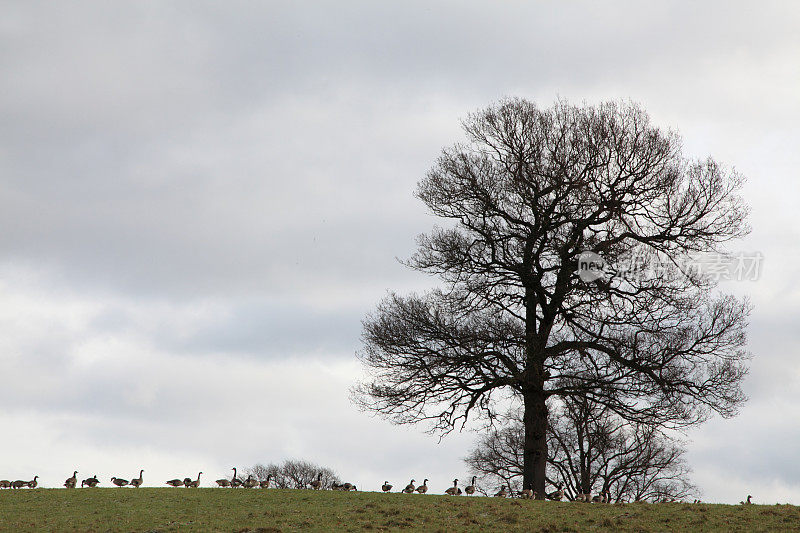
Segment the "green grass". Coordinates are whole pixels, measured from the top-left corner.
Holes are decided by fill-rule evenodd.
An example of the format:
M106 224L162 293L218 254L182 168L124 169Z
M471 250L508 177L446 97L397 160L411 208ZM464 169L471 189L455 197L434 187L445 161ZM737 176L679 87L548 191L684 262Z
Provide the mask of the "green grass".
M0 490L0 531L269 531L328 530L351 531L397 531L405 529L432 531L518 531L563 532L608 531L654 532L669 531L800 531L800 508L793 506L741 506L698 504L642 504L610 505L466 497L295 490L198 489L194 490L162 488L124 489L68 489Z

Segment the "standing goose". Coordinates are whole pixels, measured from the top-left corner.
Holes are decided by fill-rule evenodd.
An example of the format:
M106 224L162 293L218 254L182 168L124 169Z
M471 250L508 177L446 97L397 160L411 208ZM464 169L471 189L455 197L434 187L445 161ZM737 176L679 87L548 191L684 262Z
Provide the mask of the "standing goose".
M173 487L179 487L184 486L184 480L178 479L177 478L168 481L165 483Z
M93 477L82 480L81 487L87 486L91 488L92 488L96 487L100 482L95 473Z
M546 495L547 499L553 500L554 501L558 501L562 500L564 496L564 491L562 482L557 485L558 486L558 490L550 493Z
M751 500L752 496L750 495L748 495L746 501L740 501L740 504L743 505L748 505L752 504Z
M501 485L501 490L497 492L494 496L497 497L505 498L509 495L506 489L506 485Z
M65 482L64 483L64 487L68 489L71 489L76 488L77 482L77 471L74 471L73 475L71 477L67 478Z
M392 489L392 485L387 481L385 481L381 488L383 492L388 492Z
M271 474L268 474L266 479L261 481L259 484L260 488L265 489L267 489L269 486L271 478Z
M236 488L242 486L244 482L239 478L237 476L237 470L234 466L232 469L234 473L230 483L232 488Z
M321 478L322 474L320 471L316 480L312 480L310 483L311 487L315 490L319 490L322 486Z
M11 488L11 481L7 480L0 480L0 489L6 488L5 489Z
M424 494L427 492L428 488L427 483L428 479L426 478L425 477L423 484L418 487L417 487L416 491L420 494Z
M130 485L136 488L138 488L142 485L143 481L143 470L140 470L139 478L135 478L130 481Z
M218 487L229 487L231 484L230 480L223 478L224 479L220 479L216 480Z
M454 482L454 486L449 488L445 491L445 494L451 495L455 495L459 494L459 490L457 486L458 480L459 479L455 479Z
M248 477L243 483L243 487L246 488L254 488L258 485L258 481L251 475L248 475Z
M38 483L37 481L38 477L39 476L35 476L34 479L28 482L26 482L26 484L29 488L34 489L37 487Z
M464 489L464 490L467 495L471 495L475 493L476 491L476 485L475 487L476 480L476 476L473 476L471 484Z
M197 480L190 480L190 483L186 486L189 488L198 488L200 483L200 476L201 476L203 472L199 472Z
M14 489L19 489L24 487L28 485L28 482L21 480L15 480L15 481L11 483L11 488Z
M410 483L404 488L402 492L405 493L412 493L414 492L416 487L414 486L415 480L411 479Z
M129 481L124 479L113 477L112 476L111 481L111 482L118 487L123 487L129 484Z

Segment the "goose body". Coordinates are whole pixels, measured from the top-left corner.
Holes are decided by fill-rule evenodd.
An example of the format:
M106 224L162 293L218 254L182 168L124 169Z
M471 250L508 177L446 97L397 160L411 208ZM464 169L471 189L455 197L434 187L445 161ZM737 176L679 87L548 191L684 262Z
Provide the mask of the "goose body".
M245 488L253 488L257 486L258 485L258 481L250 475L248 475L248 478L244 481L242 486Z
M65 480L64 485L65 488L70 489L76 488L77 482L77 471L74 471L73 475Z
M177 478L168 481L165 483L173 487L179 487L184 486L184 480L178 479Z
M342 485L342 490L349 491L353 490L353 491L357 490L355 485L348 482L347 482Z
M199 472L197 480L190 480L189 484L185 486L189 488L198 488L200 483L200 476L201 476L203 472Z
M271 478L271 474L268 474L267 478L259 483L260 488L265 489L267 489L269 486Z
M24 487L27 486L28 482L21 480L15 480L15 481L11 483L11 488L14 489L19 489Z
M453 496L451 495L456 495L460 494L460 489L457 488L458 479L456 479L455 478L453 487L448 488L444 493Z
M743 505L751 505L752 503L751 498L753 497L750 495L748 495L746 501L740 501L740 504Z
M475 487L476 480L476 476L473 476L471 484L464 489L464 490L467 495L473 495L476 491L476 485Z
M559 501L563 499L564 495L563 484L559 483L558 488L558 490L550 493L546 495L547 499L549 499L555 501Z
M523 489L520 495L521 498L526 499L535 499L536 497L536 492L531 489Z
M321 478L322 474L321 471L318 475L317 479L311 481L310 484L313 490L319 490L322 486Z
M5 489L11 488L11 481L7 480L0 480L0 489L6 488Z
M96 475L93 476L93 477L82 480L81 487L88 486L92 488L96 487L100 482Z
M135 478L130 481L130 485L136 488L138 488L142 485L143 481L143 470L140 470L139 478Z
M418 487L417 487L416 491L421 494L425 494L427 492L428 488L427 484L428 478L424 479L424 480L423 484Z
M501 490L497 492L494 496L504 498L508 496L508 493L505 485L501 485Z
M383 492L387 492L391 491L392 487L392 485L387 482L389 481L385 481L381 488Z
M230 482L231 487L236 488L242 486L244 482L240 479L237 476L237 470L234 466L232 469L234 473L232 478Z
M219 487L230 487L231 483L230 480L226 479L220 479L216 480L216 482Z
M112 476L111 481L115 486L122 487L129 485L129 481L124 479L113 477Z
M414 492L416 487L414 486L415 480L411 479L410 483L404 488L402 492L405 493L412 493Z

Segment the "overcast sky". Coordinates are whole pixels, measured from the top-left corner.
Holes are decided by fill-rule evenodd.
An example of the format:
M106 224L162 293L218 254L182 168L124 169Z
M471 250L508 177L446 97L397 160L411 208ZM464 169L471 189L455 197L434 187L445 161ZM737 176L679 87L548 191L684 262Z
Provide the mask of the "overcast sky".
M253 3L156 2L3 2L0 35L0 379L2 385L0 479L41 477L44 485L59 486L70 474L130 477L144 467L146 485L203 471L208 482L255 463L302 457L329 466L362 489L428 477L433 493L468 475L462 459L476 435L454 434L440 441L417 428L398 427L358 411L349 401L349 389L362 373L353 353L359 346L360 320L389 289L405 293L436 282L405 270L396 260L412 253L415 237L436 222L411 194L442 148L462 139L458 119L504 96L525 97L547 107L560 97L577 103L629 98L645 106L655 123L681 131L687 154L714 157L745 174L754 230L739 248L765 254L761 279L725 287L753 299L750 348L755 356L744 388L751 399L734 420L716 419L690 434L690 460L705 501L737 502L750 492L757 502L800 502L800 237L800 32L800 10L789 2L646 3L400 2Z

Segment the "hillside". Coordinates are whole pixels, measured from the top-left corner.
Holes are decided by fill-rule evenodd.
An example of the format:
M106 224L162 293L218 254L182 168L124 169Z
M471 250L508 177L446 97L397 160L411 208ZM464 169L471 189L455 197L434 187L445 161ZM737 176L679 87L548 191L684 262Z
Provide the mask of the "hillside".
M656 504L601 505L458 497L368 493L319 492L294 490L171 489L167 488L109 489L74 490L38 489L0 492L0 530L32 531L39 530L120 531L294 531L298 530L391 531L414 529L430 531L540 531L544 532L593 531L800 531L800 508L793 506L739 506L699 504Z

